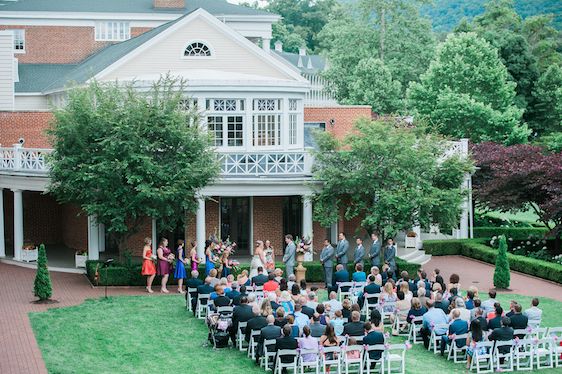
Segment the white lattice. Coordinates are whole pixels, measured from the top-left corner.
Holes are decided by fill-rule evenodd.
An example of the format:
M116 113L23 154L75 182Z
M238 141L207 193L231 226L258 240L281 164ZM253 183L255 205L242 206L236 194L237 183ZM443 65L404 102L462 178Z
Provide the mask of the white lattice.
M13 170L15 167L15 153L13 148L0 148L0 169Z
M21 155L21 169L23 170L42 171L47 169L45 162L45 152L40 150L22 150Z
M305 173L305 155L301 153L238 153L236 154L225 154L221 155L221 171L224 176L242 176L247 175L251 176L268 175L301 175Z
M45 156L53 150L45 149L40 149L22 148L18 146L11 148L0 148L0 170L5 170L23 172L45 173L48 172L48 166L45 161Z

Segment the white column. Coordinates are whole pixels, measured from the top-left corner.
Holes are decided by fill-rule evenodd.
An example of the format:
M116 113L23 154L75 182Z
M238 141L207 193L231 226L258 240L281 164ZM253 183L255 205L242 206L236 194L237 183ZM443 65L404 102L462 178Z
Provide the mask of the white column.
M197 257L204 259L206 254L204 253L205 249L206 233L205 222L205 202L204 198L200 197L198 199L198 207L196 215L196 229L197 251Z
M6 256L5 249L5 239L4 220L3 197L3 190L4 189L0 188L0 257L4 257Z
M157 248L158 243L157 240L157 232L156 219L152 218L151 227L151 231L152 247L153 253L155 253Z
M100 223L98 226L98 240L99 252L105 252L105 244L106 246L105 237L105 225Z
M412 231L416 233L416 242L415 247L416 249L420 249L421 245L421 227L418 225L412 227Z
M331 226L331 237L329 238L331 243L337 243L338 239L338 222L334 222Z
M303 238L306 237L313 238L313 221L312 202L310 196L303 196L303 213L302 230L302 234ZM312 254L307 254L304 259L307 261L312 261ZM311 250L312 248L312 242L311 244Z
M465 239L469 238L469 218L470 202L470 198L471 197L467 196L463 203L459 229L459 235L461 239ZM465 180L463 184L465 189L469 189L468 176Z
M23 221L23 201L22 190L17 189L13 189L14 197L14 259L20 262L21 258L21 253L23 245L24 240Z
M271 47L271 39L267 38L262 38L262 49L269 52Z
M88 216L88 260L99 260L99 226L94 217L92 216Z

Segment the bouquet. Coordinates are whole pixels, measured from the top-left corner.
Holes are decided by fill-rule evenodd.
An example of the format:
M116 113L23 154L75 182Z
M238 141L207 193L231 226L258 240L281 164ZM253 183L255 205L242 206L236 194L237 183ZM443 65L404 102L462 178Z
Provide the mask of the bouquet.
M170 253L167 257L167 261L171 264L173 264L175 259L175 255L171 253L171 255Z
M232 271L232 273L237 275L239 272L239 268L240 264L239 261L235 260L229 260L228 264Z
M233 254L237 245L235 242L231 242L229 238L229 237L224 241L223 241L215 243L214 248L214 252L216 253L216 257L215 264L216 262L216 267L220 267L222 265L221 260L222 255L226 252L229 251L230 254Z

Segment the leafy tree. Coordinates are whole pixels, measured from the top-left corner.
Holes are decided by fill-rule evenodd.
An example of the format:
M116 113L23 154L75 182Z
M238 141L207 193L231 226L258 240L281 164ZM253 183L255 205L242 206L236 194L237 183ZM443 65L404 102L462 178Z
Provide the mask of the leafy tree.
M539 145L551 152L556 153L562 152L562 131L558 132L554 132L544 136L541 136L537 143Z
M195 110L182 110L184 83L164 76L147 92L139 92L133 84L105 83L94 82L83 88L76 88L70 91L67 105L54 111L54 122L50 132L55 147L52 157L50 190L62 203L76 203L89 215L93 216L118 238L120 249L124 250L129 236L136 232L143 221L148 217L156 218L163 228L175 227L186 214L195 211L197 206L195 194L218 175L218 166L215 154L211 148L208 135L199 127L199 119Z
M435 58L431 63L427 72L423 74L419 83L411 83L408 92L409 106L421 115L429 118L431 122L442 134L459 138L466 137L475 142L491 140L509 143L525 142L529 133L526 127L519 123L523 111L514 105L515 91L515 84L509 80L507 71L498 57L497 51L488 43L473 33L450 34L444 43L439 46Z
M505 236L501 235L499 238L499 244L498 253L496 258L494 275L493 282L495 287L501 289L507 289L510 284L510 273L509 262L507 256L507 245Z
M41 244L38 251L38 255L36 276L34 282L34 295L39 298L39 301L42 302L50 299L52 295L52 286L49 272L47 264L47 259L46 252L44 244Z
M378 230L384 236L393 236L400 230L405 230L417 225L427 228L433 223L437 223L444 229L454 227L458 224L464 192L461 186L465 173L470 172L472 168L470 161L455 157L440 160L447 146L437 135L427 134L423 126L409 128L401 125L364 119L357 122L353 131L341 142L328 133L316 133L318 149L315 153L314 179L322 182L323 186L314 196L314 218L326 227L337 220L341 208L347 221L357 217L361 218L361 226L369 231Z
M285 52L298 53L300 48L306 45L306 41L300 34L296 32L293 25L286 25L282 22L279 22L272 25L272 31L273 37L272 42L281 41L283 44L283 49Z
M552 64L562 65L562 54L558 51L562 51L562 36L560 32L553 27L553 23L554 15L549 14L547 15L538 15L526 18L523 24L522 32L530 46L531 52L535 57L537 61L537 66L540 73L544 73Z
M557 65L551 65L539 79L536 84L533 91L534 103L532 110L532 115L533 119L532 126L535 131L539 134L546 134L562 130L562 68Z

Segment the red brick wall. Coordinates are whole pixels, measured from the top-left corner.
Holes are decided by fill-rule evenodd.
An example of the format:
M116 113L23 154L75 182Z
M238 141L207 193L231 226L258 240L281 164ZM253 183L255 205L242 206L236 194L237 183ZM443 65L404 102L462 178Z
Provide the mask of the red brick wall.
M138 231L127 239L127 249L131 252L133 256L142 256L142 252L144 245L144 239L147 237L152 238L152 219L148 218L145 218L142 223ZM169 246L171 249L173 246L173 242ZM160 237L155 240L160 240Z
M51 148L44 130L47 129L52 118L52 113L48 112L0 112L0 144L4 147L9 147L18 142L18 139L23 137L25 140L25 147L32 148Z
M324 239L326 239L327 232L326 228L322 227L318 222L313 222L313 245L314 251L318 254L319 254L323 247Z
M276 255L282 255L285 244L283 240L283 197L253 197L253 241L260 240L270 240L275 250Z
M334 134L338 139L342 139L346 135L352 130L354 122L358 119L364 117L371 118L371 108L368 106L336 106L332 107L304 107L304 122L326 122L326 130ZM331 119L335 120L333 128L330 124Z
M88 246L88 219L85 213L80 214L81 210L79 207L73 204L64 204L62 207L62 240L65 246L74 249L87 250Z
M148 31L152 29L149 27L131 27L131 38L135 37L142 34Z
M153 4L154 8L176 8L176 9L185 7L185 0L153 0Z
M215 228L216 230L217 238L220 234L219 219L219 207L218 205L219 197L212 197L213 200L206 200L205 211L205 221L206 231L205 238L207 239L210 235L215 233ZM186 219L185 235L186 239L186 243L196 240L196 216L192 215Z

